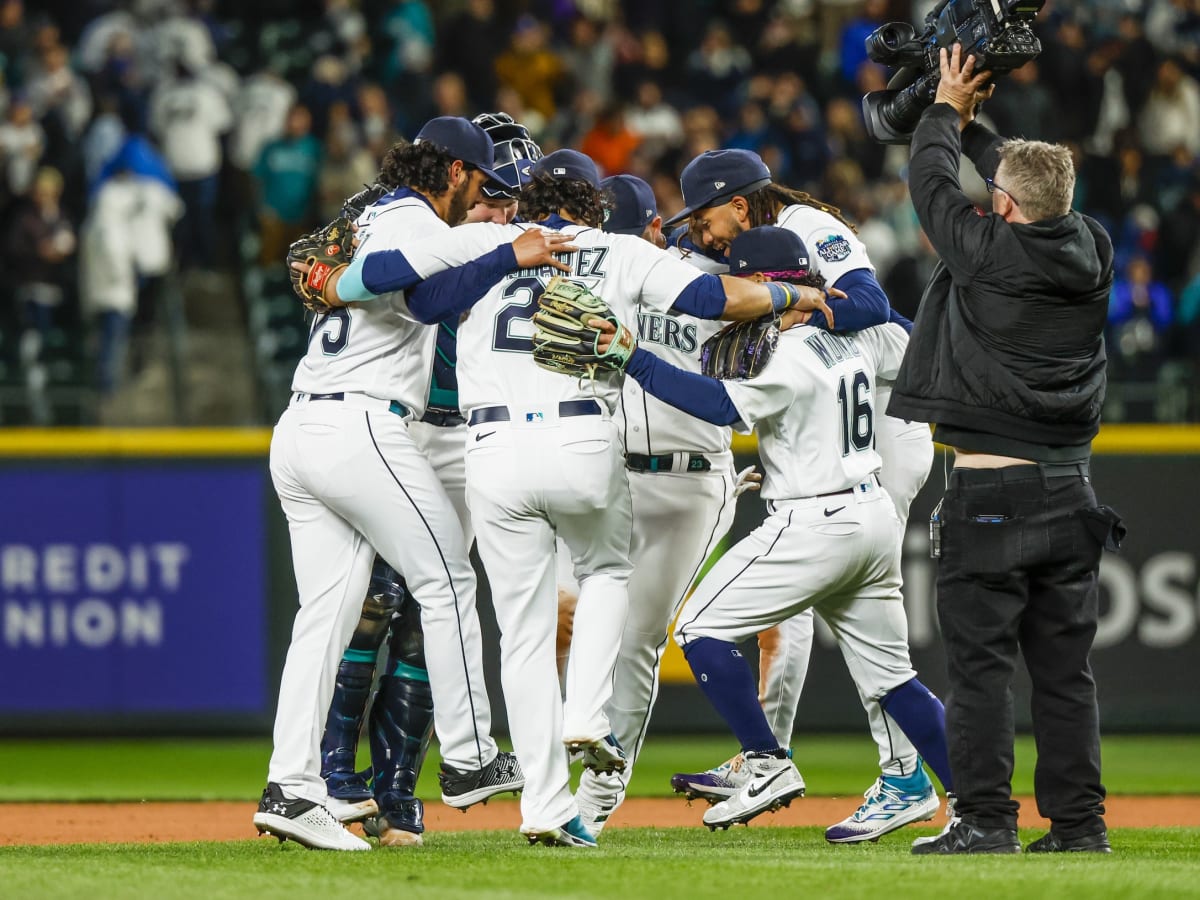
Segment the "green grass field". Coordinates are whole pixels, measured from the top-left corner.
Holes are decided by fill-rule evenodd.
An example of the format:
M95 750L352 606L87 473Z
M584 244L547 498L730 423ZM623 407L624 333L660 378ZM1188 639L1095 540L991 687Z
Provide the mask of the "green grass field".
M891 898L947 896L1046 898L1200 897L1200 828L1114 829L1112 857L912 858L906 838L838 848L825 845L820 828L774 828L759 826L712 834L700 828L606 830L600 850L588 852L525 847L512 832L428 833L424 849L356 854L321 854L268 840L221 843L0 848L0 897L296 898L322 896L331 900L395 892L401 898L603 897L607 900L718 897L761 900L794 896ZM260 740L210 741L0 741L0 797L7 801L221 799L253 802L260 790L270 744ZM1105 780L1112 794L1196 794L1200 804L1200 737L1116 737L1104 740ZM869 741L827 736L796 741L797 759L814 795L854 796L868 786L875 763ZM708 739L650 739L633 791L644 796L669 794L668 776L681 768L706 767L728 754L729 742ZM1015 790L1031 791L1031 743L1020 741ZM426 778L422 792L435 796L432 778Z

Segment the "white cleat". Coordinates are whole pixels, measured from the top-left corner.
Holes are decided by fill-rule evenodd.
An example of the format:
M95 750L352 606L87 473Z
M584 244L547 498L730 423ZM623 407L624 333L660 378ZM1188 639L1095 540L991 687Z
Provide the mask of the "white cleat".
M831 843L851 843L875 840L910 823L931 820L939 809L940 801L932 784L925 777L923 786L908 789L887 776L881 776L864 794L865 801L851 816L825 830L825 839Z
M703 817L703 823L711 830L726 829L735 824L745 824L763 812L773 812L790 805L791 801L805 794L805 785L802 777L789 756L781 758L773 752L745 752L744 767L750 769L751 779L737 793L707 810Z
M363 851L372 849L370 844L348 831L326 807L308 800L286 797L278 783L269 783L262 796L259 807L252 820L260 834L271 834L281 842L288 839L308 848L342 851Z
M600 773L608 774L624 771L627 764L627 757L614 736L610 735L603 738L593 740L563 739L569 755L581 754L584 768Z
M343 824L348 824L362 821L378 814L378 807L376 801L372 798L359 801L345 800L330 796L325 805L328 810Z

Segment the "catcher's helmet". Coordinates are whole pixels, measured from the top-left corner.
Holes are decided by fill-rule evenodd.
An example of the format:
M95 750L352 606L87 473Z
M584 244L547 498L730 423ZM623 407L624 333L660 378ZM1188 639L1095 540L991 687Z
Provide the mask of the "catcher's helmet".
M516 122L505 112L479 114L472 121L484 129L495 145L495 161L493 169L503 182L491 180L484 185L482 192L487 199L515 199L522 188L531 178L532 163L543 157L542 151L532 139L527 128Z

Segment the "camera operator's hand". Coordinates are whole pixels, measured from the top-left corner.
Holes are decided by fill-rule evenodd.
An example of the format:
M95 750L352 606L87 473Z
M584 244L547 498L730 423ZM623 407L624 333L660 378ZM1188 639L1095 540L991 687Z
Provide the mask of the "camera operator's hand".
M939 49L939 57L941 76L934 103L948 103L959 113L960 129L965 128L974 118L978 104L989 98L995 90L995 85L987 84L992 74L988 71L974 72L976 58L972 55L961 61L962 45L956 42L950 51Z

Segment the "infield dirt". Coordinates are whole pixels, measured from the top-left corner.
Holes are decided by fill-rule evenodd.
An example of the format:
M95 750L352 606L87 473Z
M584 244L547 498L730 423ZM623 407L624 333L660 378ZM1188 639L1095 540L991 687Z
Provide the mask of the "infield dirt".
M33 845L243 840L256 836L251 820L256 805L249 799L245 802L51 803L0 803L0 846ZM1106 819L1109 827L1200 826L1200 800L1193 796L1121 796L1108 798ZM705 804L670 798L632 798L625 802L608 827L699 827ZM517 802L503 799L462 813L434 801L426 806L427 832L508 829L516 830L521 822ZM857 798L812 797L795 801L790 808L755 820L759 826L819 826L833 824L854 810ZM1021 797L1021 827L1046 827L1031 797ZM940 813L928 825L940 827L945 821Z

